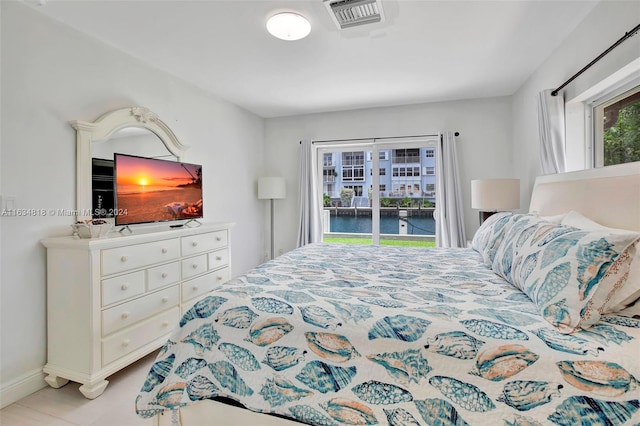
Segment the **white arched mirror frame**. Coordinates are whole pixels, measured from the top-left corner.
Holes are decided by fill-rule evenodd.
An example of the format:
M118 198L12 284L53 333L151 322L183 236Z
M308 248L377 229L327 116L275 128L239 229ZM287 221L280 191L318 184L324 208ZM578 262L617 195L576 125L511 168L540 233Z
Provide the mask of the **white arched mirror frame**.
M155 134L162 142L168 151L179 161L189 146L182 144L173 132L155 113L144 107L128 107L105 113L93 122L75 121L69 122L76 131L76 198L77 220L91 219L92 205L92 149L94 143L105 140L118 130L128 127L134 127L147 129Z

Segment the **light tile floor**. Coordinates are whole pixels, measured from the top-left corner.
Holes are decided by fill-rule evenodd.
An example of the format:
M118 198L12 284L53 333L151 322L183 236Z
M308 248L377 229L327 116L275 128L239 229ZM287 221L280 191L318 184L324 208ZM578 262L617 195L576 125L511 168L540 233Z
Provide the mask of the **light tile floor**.
M0 410L0 425L6 426L151 426L154 422L150 419L142 419L135 414L134 402L146 375L158 352L154 352L135 363L107 378L109 385L101 396L93 400L86 399L79 391L80 384L71 382L59 389L54 389L48 386Z

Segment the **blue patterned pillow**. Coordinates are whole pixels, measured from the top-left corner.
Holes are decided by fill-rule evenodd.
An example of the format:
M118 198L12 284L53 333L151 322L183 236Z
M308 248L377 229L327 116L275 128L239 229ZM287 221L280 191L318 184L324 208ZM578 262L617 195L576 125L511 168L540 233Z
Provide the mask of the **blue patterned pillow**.
M474 236L471 247L482 255L484 263L490 267L493 263L496 252L506 233L510 228L514 222L524 216L530 215L515 215L510 212L501 212L493 215L484 221Z
M548 221L536 215L527 214L529 215L518 215L507 231L504 235L500 245L497 249L493 261L490 265L493 270L499 275L522 290L522 288L517 286L512 276L512 271L514 258L519 253L521 248L531 234L536 231L538 227L547 226L555 226L556 224Z
M492 269L526 294L534 301L543 317L561 332L570 333L580 328L588 328L598 321L606 303L626 281L631 261L630 249L640 237L639 233L611 234L605 231L585 231L537 219L518 222L508 231L495 257Z

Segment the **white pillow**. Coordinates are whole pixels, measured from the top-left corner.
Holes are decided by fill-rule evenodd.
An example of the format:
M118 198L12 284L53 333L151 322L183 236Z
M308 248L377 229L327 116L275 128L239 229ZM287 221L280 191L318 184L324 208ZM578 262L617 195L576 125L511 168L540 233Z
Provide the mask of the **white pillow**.
M568 213L562 213L564 214L560 214L551 216L537 216L541 219L545 221L557 224L560 224L567 214Z
M629 248L629 255L632 256L631 264L625 285L617 291L613 297L605 304L603 313L615 313L623 309L632 304L640 298L640 242L637 242L634 247ZM586 231L605 231L614 234L627 234L633 231L621 229L605 227L575 211L571 211L564 216L561 222L562 225L574 227ZM640 302L636 308L640 312Z

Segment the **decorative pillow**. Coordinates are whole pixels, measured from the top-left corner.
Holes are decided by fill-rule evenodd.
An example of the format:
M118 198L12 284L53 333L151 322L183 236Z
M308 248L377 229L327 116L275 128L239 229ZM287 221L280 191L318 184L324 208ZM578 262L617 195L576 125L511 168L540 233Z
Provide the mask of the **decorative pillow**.
M553 223L549 222L535 214L522 214L516 216L508 230L504 234L500 245L495 253L493 262L489 265L495 272L513 284L515 284L511 274L514 255L518 253L520 248L531 233L535 231L536 227L541 224L554 225Z
M640 298L640 241L628 250L632 258L628 277L624 286L617 291L613 296L605 305L602 313L615 313L626 308ZM614 234L628 234L634 231L606 227L597 223L575 211L572 211L564 216L561 223L566 226L571 226L581 230L592 231L605 231Z
M636 233L612 234L605 231L582 231L576 228L555 224L536 218L517 221L506 234L493 262L492 269L526 294L534 301L543 317L561 332L570 333L580 328L587 328L599 321L605 305L625 283L631 262L630 248L639 240L640 234Z
M495 255L506 233L516 221L523 217L528 216L534 217L533 215L513 214L510 212L500 212L491 216L485 220L477 231L472 241L472 248L481 254L486 265L490 267L493 263Z

